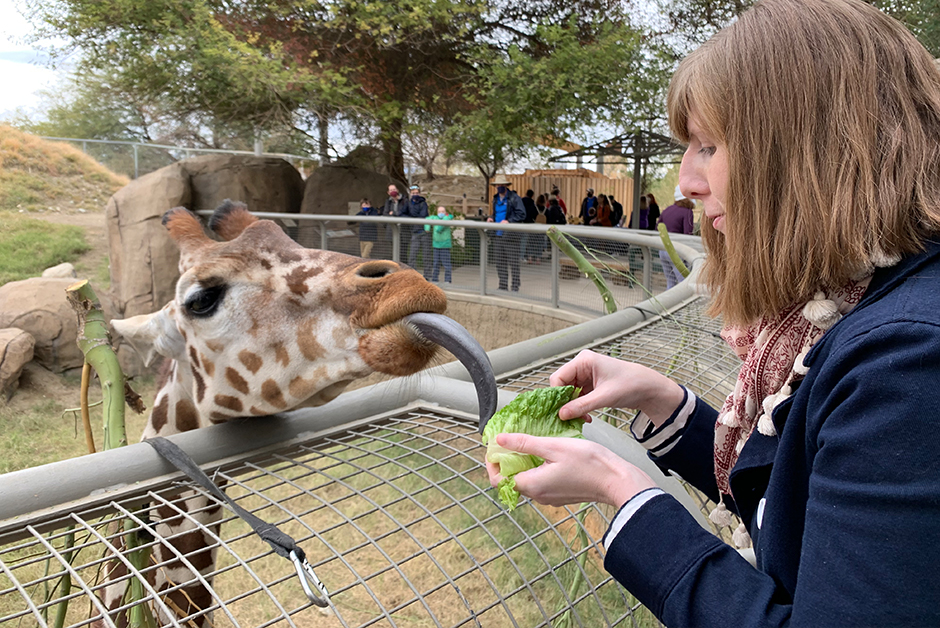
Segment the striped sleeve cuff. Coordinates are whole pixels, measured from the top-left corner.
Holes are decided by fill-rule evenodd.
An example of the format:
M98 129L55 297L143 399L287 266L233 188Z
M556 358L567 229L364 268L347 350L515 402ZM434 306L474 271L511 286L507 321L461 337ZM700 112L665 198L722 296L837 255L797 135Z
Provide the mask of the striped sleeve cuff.
M651 499L659 495L664 494L664 490L657 488L649 488L639 493L624 504L618 512L611 524L603 539L603 544L606 552L610 545L633 515L645 504Z
M695 409L697 399L687 388L683 387L684 398L674 413L659 428L655 427L647 415L642 412L638 412L631 425L631 432L635 439L654 456L661 456L669 452L675 445L684 432L689 418Z

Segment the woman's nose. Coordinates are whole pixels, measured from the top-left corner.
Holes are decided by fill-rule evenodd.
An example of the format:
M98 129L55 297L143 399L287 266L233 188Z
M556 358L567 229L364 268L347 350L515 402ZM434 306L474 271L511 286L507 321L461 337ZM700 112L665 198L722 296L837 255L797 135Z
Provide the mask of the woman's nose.
M685 196L689 198L698 198L707 195L709 192L707 181L702 170L696 162L695 155L687 150L681 161L678 181L680 189Z

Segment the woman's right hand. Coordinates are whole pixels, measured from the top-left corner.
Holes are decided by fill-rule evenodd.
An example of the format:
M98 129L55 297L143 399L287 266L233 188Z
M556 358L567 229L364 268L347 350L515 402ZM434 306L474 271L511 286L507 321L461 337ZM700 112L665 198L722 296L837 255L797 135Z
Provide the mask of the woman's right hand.
M582 389L580 396L563 406L559 411L559 417L564 420L580 417L588 418L588 412L601 408L634 408L644 411L655 426L659 426L671 416L682 402L684 395L683 389L672 380L645 366L620 360L585 349L550 376L550 386L574 385Z

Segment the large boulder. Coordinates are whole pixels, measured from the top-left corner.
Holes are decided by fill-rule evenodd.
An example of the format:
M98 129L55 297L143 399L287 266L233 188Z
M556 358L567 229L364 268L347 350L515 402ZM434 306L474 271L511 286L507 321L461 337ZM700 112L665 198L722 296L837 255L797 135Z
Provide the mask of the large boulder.
M296 213L300 211L304 193L304 182L298 170L281 158L241 155L205 155L181 162L191 178L193 210L214 209L227 199L245 202L251 212Z
M112 300L115 317L125 318L158 310L174 297L178 275L179 251L162 225L162 216L171 208L182 206L192 210L213 209L227 199L245 202L251 211L294 213L299 212L303 193L303 180L295 169L283 159L242 155L210 155L182 161L143 176L121 189L110 199L106 209L109 246ZM118 354L123 368L130 374L141 374L145 369L135 353L118 341Z
M320 166L307 178L301 210L301 214L326 214L349 215L351 204L357 204L366 197L376 206L382 206L386 202L388 185L394 183L403 194L407 195L407 184L393 180L387 175L361 168L341 165ZM329 249L359 256L357 227L345 221L331 221L324 223L302 221L297 240L308 248L321 248L321 228L325 228L330 236L328 244ZM340 235L347 230L354 235Z
M35 341L31 334L17 328L5 328L0 330L0 397L8 399L16 389L24 366L33 359Z
M68 278L34 278L11 282L0 286L0 328L17 328L31 335L35 341L33 352L35 361L51 371L59 372L83 366L84 358L76 343L78 331L76 315L67 302L66 289L76 281Z

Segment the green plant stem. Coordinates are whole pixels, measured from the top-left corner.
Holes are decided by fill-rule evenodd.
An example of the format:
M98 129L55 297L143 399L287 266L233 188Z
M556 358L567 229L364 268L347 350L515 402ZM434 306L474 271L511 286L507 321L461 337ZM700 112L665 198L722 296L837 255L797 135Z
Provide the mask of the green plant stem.
M97 374L101 383L103 398L104 435L104 450L113 449L127 444L124 408L125 404L124 397L125 378L111 345L107 324L99 300L86 279L70 286L66 291L68 300L78 317L79 329L77 342L85 357L86 362L90 364Z
M599 291L604 304L606 313L610 314L617 311L617 306L612 294L599 270L580 253L556 227L550 227L547 232L547 236L561 251L574 261L578 269L591 279Z
M149 562L150 552L148 547L135 548L139 546L136 525L132 520L125 520L124 525L126 533L124 537L125 546L128 551L127 556L135 570L140 574ZM147 604L136 604L127 611L129 628L156 628L156 623L150 608ZM140 576L131 579L128 587L125 592L125 602L143 600L146 595Z
M683 277L688 277L690 271L688 269L676 251L672 242L665 224L659 222L658 229L661 239L670 258L673 264Z
M568 588L566 600L572 604L576 598L581 587L584 583L584 569L586 568L587 552L582 552L580 557L576 561L579 567L576 571ZM582 503L576 517L579 524L577 535L580 542L580 550L587 548L589 541L587 533L584 524L588 511L589 503ZM573 608L569 607L555 625L555 628L567 628L572 625L573 617Z
M71 590L71 580L69 571L66 569L61 578L58 587L60 600L57 605L55 619L52 628L62 628L64 625L68 608L68 600L66 598ZM69 533L65 537L65 547L69 549L62 554L67 564L71 564L74 544L74 526L68 526Z

